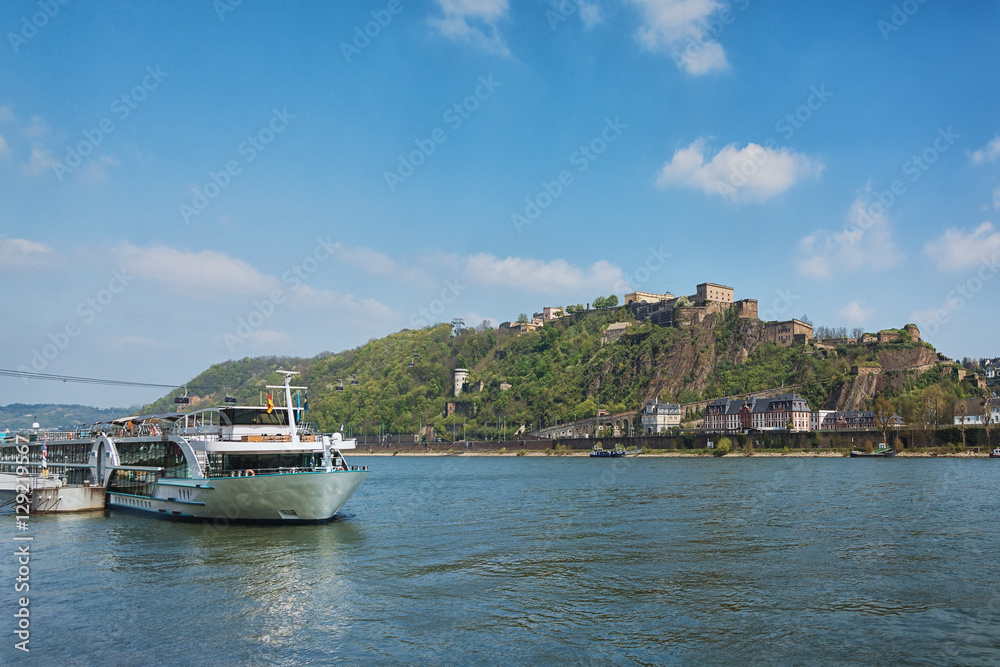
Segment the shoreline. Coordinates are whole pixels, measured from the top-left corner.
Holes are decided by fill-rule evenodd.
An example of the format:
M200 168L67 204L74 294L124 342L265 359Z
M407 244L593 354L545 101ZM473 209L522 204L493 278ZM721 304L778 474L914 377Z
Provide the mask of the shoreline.
M379 457L487 457L546 458L589 457L589 451L585 450L557 454L547 450L533 450L520 454L512 451L504 452L494 451L458 452L437 451L425 452L351 452L348 457L366 456ZM840 451L808 452L756 452L752 455L742 454L731 454L721 457L717 457L710 453L703 453L672 451L654 451L632 456L615 458L769 458L850 458ZM928 452L897 453L896 458L990 458L989 453L952 452L948 453Z

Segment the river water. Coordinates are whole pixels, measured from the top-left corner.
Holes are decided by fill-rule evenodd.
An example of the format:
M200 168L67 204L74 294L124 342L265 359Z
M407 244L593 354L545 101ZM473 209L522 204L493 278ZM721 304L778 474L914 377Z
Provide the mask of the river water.
M944 459L644 458L354 457L350 461L370 465L373 472L334 522L320 526L216 528L152 520L118 513L31 517L31 654L14 650L14 621L8 612L0 661L42 665L367 664L1000 664L1000 461ZM14 557L3 558L3 609L15 611ZM15 532L12 517L1 517L10 546Z

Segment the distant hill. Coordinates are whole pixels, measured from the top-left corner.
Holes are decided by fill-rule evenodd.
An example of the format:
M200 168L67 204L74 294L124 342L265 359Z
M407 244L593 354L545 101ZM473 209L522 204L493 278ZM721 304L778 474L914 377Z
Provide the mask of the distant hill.
M18 430L30 428L33 422L38 422L43 428L50 429L67 428L112 419L134 413L140 410L141 406L103 409L80 405L48 404L17 404L0 406L0 430Z
M926 343L903 341L882 344L846 345L830 349L810 344L783 348L767 341L762 321L738 318L735 311L708 315L703 322L679 328L637 322L627 307L581 311L545 324L544 328L519 335L498 330L463 329L458 335L446 324L395 333L348 351L306 359L282 357L246 358L214 365L188 383L191 409L220 404L227 392L243 404L259 405L267 384L280 384L277 368L302 372L293 383L309 387L307 420L318 423L322 430L337 430L342 423L357 433L416 433L420 426L432 425L441 434L450 425L465 424L469 437L492 437L504 423L508 434L523 424L535 427L591 416L599 409L616 412L638 408L649 398L686 403L795 385L813 408L869 409L876 394L887 397L909 424L928 418L927 406L933 401L942 422L949 422L954 399L974 395L976 390ZM459 413L445 417L446 404L454 399L453 369L469 368L468 388L460 397ZM613 322L632 322L617 342L600 345L601 332ZM146 408L148 412L174 411L174 392ZM853 376L850 368L859 365L879 366L881 376Z

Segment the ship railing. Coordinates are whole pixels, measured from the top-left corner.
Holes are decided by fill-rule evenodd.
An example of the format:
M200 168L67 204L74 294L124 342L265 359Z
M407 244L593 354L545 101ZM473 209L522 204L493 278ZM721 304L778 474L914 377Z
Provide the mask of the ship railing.
M223 434L212 438L206 436L205 439L211 439L226 442L261 443L291 442L291 437L285 434L265 435L235 435ZM305 435L300 435L300 443L322 442L321 437L309 434Z
M321 466L302 466L298 467L287 467L256 469L237 469L219 470L211 469L205 474L210 478L227 478L250 477L265 475L284 475L305 473L324 472L325 468ZM362 471L368 471L368 466L354 466L336 469L333 472Z
M46 440L52 441L57 440L61 440L80 439L88 437L88 431L75 430L73 431L40 431L36 433L12 433L0 435L0 443L4 445L26 443L30 442L41 443Z
M55 440L63 440L80 439L86 437L86 432L79 430L74 430L70 431L50 431L40 432L38 435L37 440L41 440L46 439L50 441Z

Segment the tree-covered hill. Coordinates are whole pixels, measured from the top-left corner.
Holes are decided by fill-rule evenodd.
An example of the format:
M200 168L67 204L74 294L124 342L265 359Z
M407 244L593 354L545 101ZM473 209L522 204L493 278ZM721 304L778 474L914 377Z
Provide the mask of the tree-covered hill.
M500 424L510 434L522 425L531 428L591 416L600 408L615 412L638 408L651 397L683 403L795 385L813 408L857 409L871 407L876 393L891 400L905 420L924 421L933 398L940 421L948 421L954 400L972 395L976 389L959 381L951 366L936 364L937 356L927 343L902 342L823 349L815 345L780 347L765 341L763 322L738 318L733 310L681 329L636 322L627 307L580 311L548 323L539 330L521 334L466 328L456 332L446 323L418 330L404 330L344 352L307 359L270 357L250 358L215 365L188 383L191 408L219 404L227 392L244 404L258 404L265 384L281 384L276 368L301 371L294 383L309 387L307 418L326 430L337 430L342 423L356 433L416 433L421 426L432 425L440 435L451 424L465 424L469 437L494 437ZM454 399L453 369L469 368L468 388L459 399L459 412L445 418L446 403ZM631 322L619 341L601 346L601 332L612 322ZM851 375L851 366L879 365L882 375L865 383ZM146 408L149 412L172 411L175 392Z
M0 431L9 429L13 431L28 429L36 422L44 428L53 430L78 426L118 418L132 411L138 412L142 406L134 406L130 408L109 408L105 409L79 405L51 404L12 404L0 407Z

